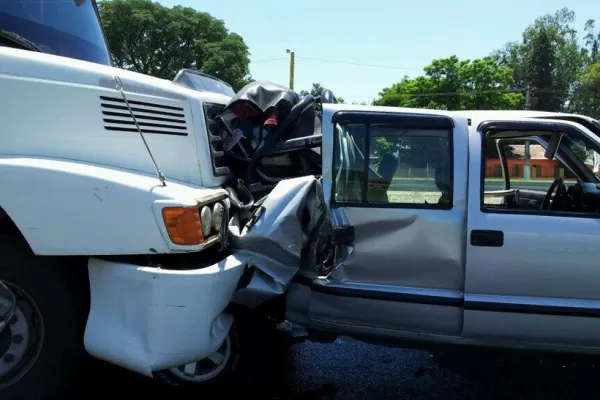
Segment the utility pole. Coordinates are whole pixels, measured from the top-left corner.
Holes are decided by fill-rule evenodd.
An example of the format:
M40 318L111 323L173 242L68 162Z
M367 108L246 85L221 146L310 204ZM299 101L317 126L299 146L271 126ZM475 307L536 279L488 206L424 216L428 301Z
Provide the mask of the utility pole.
M525 141L524 152L524 180L530 180L531 176L531 164L530 141ZM531 107L531 87L528 85L526 89L525 107L528 111Z
M295 52L294 52L287 48L286 53L290 54L290 81L289 85L292 90L294 89L294 83L295 63Z
M530 145L530 141L525 141L524 162L524 179L526 180L530 180L531 178L531 160Z

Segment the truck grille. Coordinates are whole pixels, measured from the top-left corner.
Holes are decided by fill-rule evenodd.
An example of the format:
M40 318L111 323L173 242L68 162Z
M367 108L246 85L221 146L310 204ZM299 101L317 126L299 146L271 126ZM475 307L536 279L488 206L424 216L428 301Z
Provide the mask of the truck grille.
M183 108L154 103L131 100L127 100L143 133L188 136L187 123ZM130 114L125 102L122 98L114 97L100 96L103 119L105 129L110 131L137 132L134 120Z
M214 176L219 177L228 175L230 171L225 162L225 154L223 146L225 141L225 132L219 129L219 122L215 119L223 110L225 106L220 104L208 103L204 103L204 111L206 123L206 127L209 140L211 158Z

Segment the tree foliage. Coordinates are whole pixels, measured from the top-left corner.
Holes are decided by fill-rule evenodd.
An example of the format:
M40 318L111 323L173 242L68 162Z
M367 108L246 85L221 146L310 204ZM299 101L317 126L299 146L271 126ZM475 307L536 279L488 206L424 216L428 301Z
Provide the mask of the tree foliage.
M431 64L424 68L424 75L412 78L405 77L393 85L382 90L374 103L378 105L453 110L478 109L523 109L529 107L536 110L574 112L600 118L600 59L600 34L595 27L595 19L587 20L580 35L575 26L575 13L566 7L551 14L542 15L525 29L520 40L509 42L500 49L493 51L489 57L475 60L460 60L456 57L433 60ZM526 104L527 97L531 102Z
M229 83L237 90L247 83L249 78L249 53L248 48L241 36L228 31L223 22L204 12L199 12L192 8L179 6L168 8L150 0L104 0L98 4L101 17L115 64L119 67L166 79L173 79L180 68L193 68L221 79Z
M569 111L576 112L596 118L600 118L600 82L600 64L598 59L598 55L600 40L600 33L595 33L595 20L591 19L585 23L585 33L584 40L588 57L588 63L579 73L575 81L572 97L569 103Z
M583 114L597 119L600 118L600 98L598 97L600 94L600 63L596 62L589 65L578 75L573 94L569 107L571 111Z
M580 47L576 28L572 26L575 20L575 13L566 7L553 14L547 14L538 18L524 31L520 42L510 42L503 48L494 52L493 55L500 64L512 69L514 77L514 90L523 91L529 87L531 91L531 108L546 111L562 111L566 109L568 101L580 72L586 63L588 56L586 50Z
M320 83L313 83L310 91L305 90L301 90L300 93L301 96L305 96L309 94L315 97L321 95L322 91L327 88L323 87ZM336 103L344 104L344 100L343 98L336 95Z
M473 60L460 60L455 56L435 60L429 65L424 68L426 75L415 78L404 77L401 81L388 88L383 89L375 104L385 106L410 107L455 110L480 109L514 109L523 101L523 94L510 92L514 82L511 68L501 66L491 57Z

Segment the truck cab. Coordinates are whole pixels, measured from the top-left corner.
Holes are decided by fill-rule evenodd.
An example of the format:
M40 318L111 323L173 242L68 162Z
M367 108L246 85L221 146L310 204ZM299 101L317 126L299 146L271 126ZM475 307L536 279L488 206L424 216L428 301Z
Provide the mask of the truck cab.
M213 90L198 90L181 81L188 74L181 74L175 82L112 67L95 0L0 1L0 118L3 122L0 143L0 252L0 395L3 399L60 397L72 387L88 354L151 378L163 370L164 380L174 386L232 366L232 358L218 355L237 346L228 340L234 318L226 310L247 262L232 253L226 244L229 202L223 176L213 173L209 138L206 132L205 105L225 105L231 97ZM195 375L176 367L210 356L216 361Z

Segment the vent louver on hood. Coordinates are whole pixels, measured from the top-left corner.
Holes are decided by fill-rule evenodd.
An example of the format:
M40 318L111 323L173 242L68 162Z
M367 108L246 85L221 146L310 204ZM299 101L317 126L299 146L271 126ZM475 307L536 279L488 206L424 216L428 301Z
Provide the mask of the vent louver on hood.
M143 133L188 136L187 123L183 108L154 103L131 100L127 100ZM102 96L100 96L103 119L105 129L111 131L137 132L134 120L130 114L126 104L122 98Z

